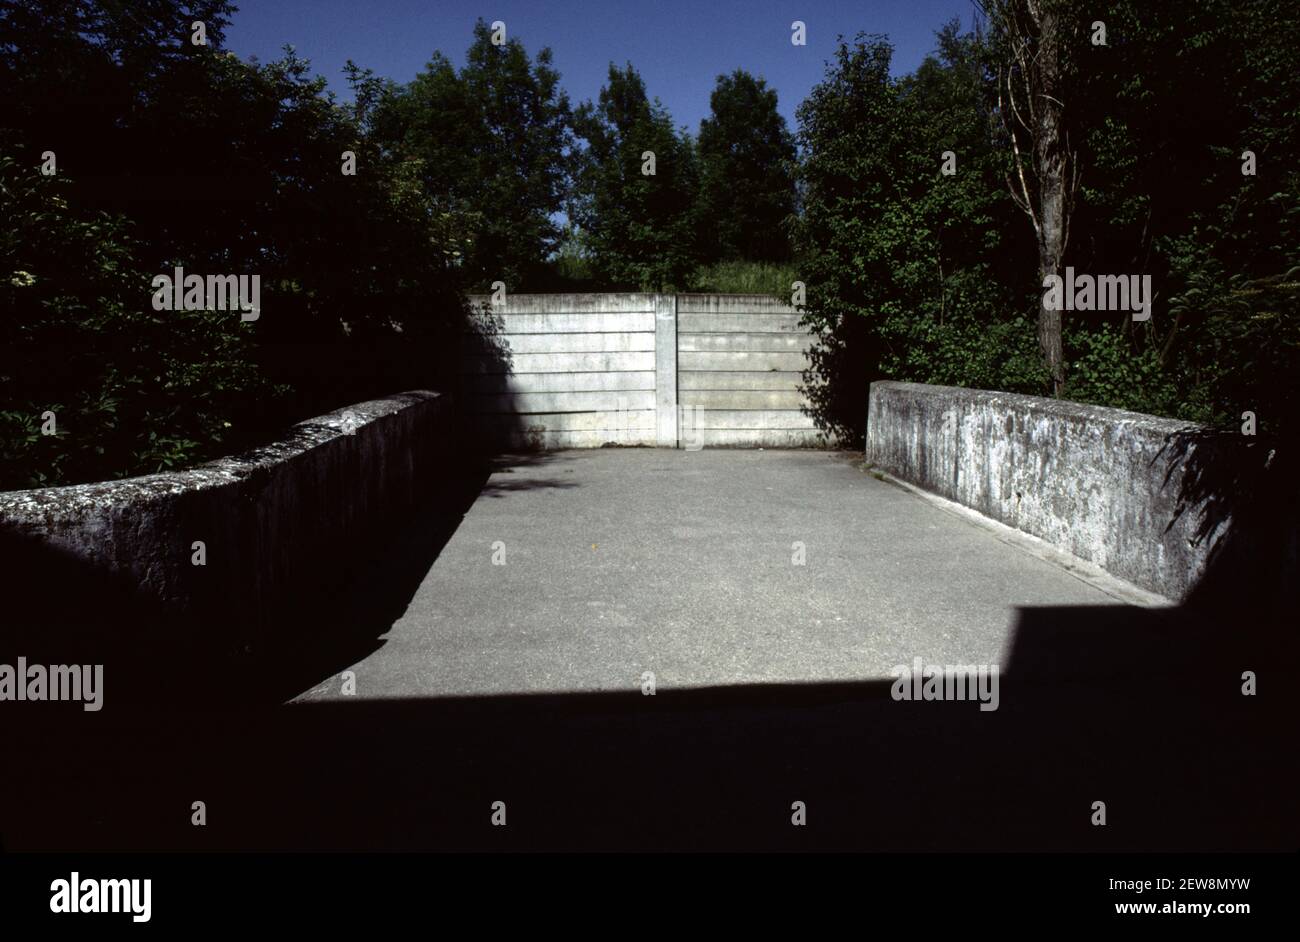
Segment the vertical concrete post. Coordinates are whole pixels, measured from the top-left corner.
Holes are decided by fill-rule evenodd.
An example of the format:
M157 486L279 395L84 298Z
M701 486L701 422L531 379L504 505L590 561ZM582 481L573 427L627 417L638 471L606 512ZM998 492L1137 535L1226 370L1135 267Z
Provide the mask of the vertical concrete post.
M655 378L657 424L656 444L660 447L678 447L678 407L677 364L678 355L677 334L677 296L673 294L657 294L655 299Z

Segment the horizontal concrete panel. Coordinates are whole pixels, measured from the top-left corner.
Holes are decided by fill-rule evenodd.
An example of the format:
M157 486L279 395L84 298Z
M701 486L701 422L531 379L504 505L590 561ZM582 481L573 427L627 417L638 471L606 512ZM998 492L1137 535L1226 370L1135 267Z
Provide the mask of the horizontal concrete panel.
M554 413L605 410L619 411L651 409L655 408L655 394L653 390L638 391L592 391L525 393L490 395L473 395L467 400L469 413Z
M649 311L618 313L572 313L522 314L508 313L491 317L490 322L495 323L501 332L510 334L553 333L595 333L633 331L654 332L654 313Z
M653 435L656 428L656 413L653 409L629 411L606 410L572 413L551 413L514 416L495 414L479 414L470 416L472 423L495 429L526 431L536 430L572 431L579 430L614 430L627 429L644 430Z
M654 371L654 352L629 352L625 353L558 353L512 354L505 364L493 357L471 356L466 359L467 372L495 373L602 372L633 371Z
M479 374L465 377L465 387L471 393L520 393L655 390L655 373L651 371L626 371L626 372L500 374Z
M794 314L759 312L738 313L678 313L678 334L697 333L740 332L749 333L796 333L809 334L808 329L799 325L800 315Z
M481 432L479 437L507 450L530 451L553 450L575 448L596 448L614 445L628 447L653 447L656 443L655 431L635 430L581 430L563 431L536 429L525 432L514 431L504 432Z
M497 341L512 354L545 353L626 352L653 352L655 343L655 333L624 333L513 334L500 336Z
M802 373L795 371L739 371L723 372L712 370L684 371L678 375L678 387L680 391L693 390L796 390L802 383Z
M790 429L760 430L743 429L739 430L701 430L688 437L683 437L682 444L687 447L701 443L704 447L785 448L818 448L833 447L834 441L828 441L815 429Z
M794 352L681 352L679 356L679 369L686 370L750 371L801 371L809 365L804 353Z
M759 409L777 410L792 409L796 410L802 407L805 401L801 393L795 390L778 390L764 391L742 390L680 390L679 402L684 406L697 406L707 409L740 410Z
M795 308L788 304L788 298L780 299L765 295L727 294L681 294L677 299L679 315L683 313L742 313L756 312L779 313L797 313Z
M654 293L572 293L550 294L515 294L507 292L504 304L496 305L489 304L492 295L470 295L469 300L472 305L489 310L493 314L553 314L654 312Z
M811 346L811 339L807 335L770 333L712 333L706 334L679 335L677 348L682 352L735 351L744 352L801 352Z
M749 429L754 430L777 429L797 429L814 427L813 419L797 410L737 410L685 409L683 413L683 429Z

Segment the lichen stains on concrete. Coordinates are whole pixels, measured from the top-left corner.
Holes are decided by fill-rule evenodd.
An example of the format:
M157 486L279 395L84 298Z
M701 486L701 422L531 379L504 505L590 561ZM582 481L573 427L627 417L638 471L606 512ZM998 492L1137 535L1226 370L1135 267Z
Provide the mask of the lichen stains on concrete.
M1180 598L1206 565L1209 547L1187 544L1200 516L1195 507L1181 513L1181 472L1171 464L1167 446L1174 436L1200 430L1197 425L1122 410L1015 394L897 382L876 382L870 389L866 458L890 474L1046 540L1133 583L1172 598Z
M414 404L439 398L437 393L418 391L360 403L296 424L281 440L189 469L96 483L0 492L0 520L39 520L52 527L57 520L81 519L93 511L116 505L145 503L240 482L254 474L257 469L271 467L349 434L349 426L356 435L365 426L382 417L396 413Z
M96 569L122 576L159 601L186 609L220 606L236 609L235 618L326 567L331 546L348 545L376 523L402 511L422 489L414 479L419 474L433 479L447 448L452 424L448 400L435 393L415 392L358 404L295 425L281 440L186 470L105 482L0 493L0 528L21 540L33 540ZM207 544L209 574L220 577L196 582L190 555L195 540ZM227 587L204 595L200 583ZM322 512L321 494L330 494L329 513Z

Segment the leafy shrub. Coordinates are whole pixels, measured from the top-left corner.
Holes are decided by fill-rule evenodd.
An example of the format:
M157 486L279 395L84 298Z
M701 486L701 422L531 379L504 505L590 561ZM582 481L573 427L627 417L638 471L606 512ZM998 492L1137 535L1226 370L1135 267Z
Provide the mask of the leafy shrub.
M42 175L36 166L21 166L12 157L0 157L0 213L9 223L0 238L0 380L0 487L12 488L108 478L167 469L220 453L228 441L239 439L238 419L278 394L255 368L250 328L231 312L153 311L150 275L142 271L123 217L79 210L67 200L68 181ZM56 435L42 434L42 415L53 412Z
M1178 406L1178 389L1169 373L1162 368L1156 351L1149 346L1137 347L1122 327L1108 324L1092 329L1076 327L1067 332L1066 341L1070 398L1077 401L1157 415L1170 415Z

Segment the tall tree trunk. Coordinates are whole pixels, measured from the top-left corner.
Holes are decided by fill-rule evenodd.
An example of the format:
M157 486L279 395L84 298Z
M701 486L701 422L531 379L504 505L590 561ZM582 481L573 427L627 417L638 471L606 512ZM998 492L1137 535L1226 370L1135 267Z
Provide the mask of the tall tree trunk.
M1038 70L1040 80L1035 135L1035 154L1039 184L1039 282L1051 275L1062 276L1067 206L1066 149L1063 139L1062 106L1059 96L1060 64L1060 34L1057 14L1048 9L1042 11L1039 20ZM1064 393L1065 381L1062 342L1062 311L1048 308L1045 293L1040 305L1038 324L1038 339L1051 379L1053 395L1059 397Z
M996 114L1009 138L1013 160L1007 183L1011 197L1032 223L1037 241L1039 285L1050 276L1061 277L1069 236L1070 216L1079 179L1076 155L1071 151L1062 98L1069 53L1069 26L1060 11L1069 9L1063 0L976 0L992 21L1006 47L1006 58L998 66ZM1066 382L1063 348L1063 312L1047 307L1045 289L1041 299L1036 333L1055 397L1063 396Z

